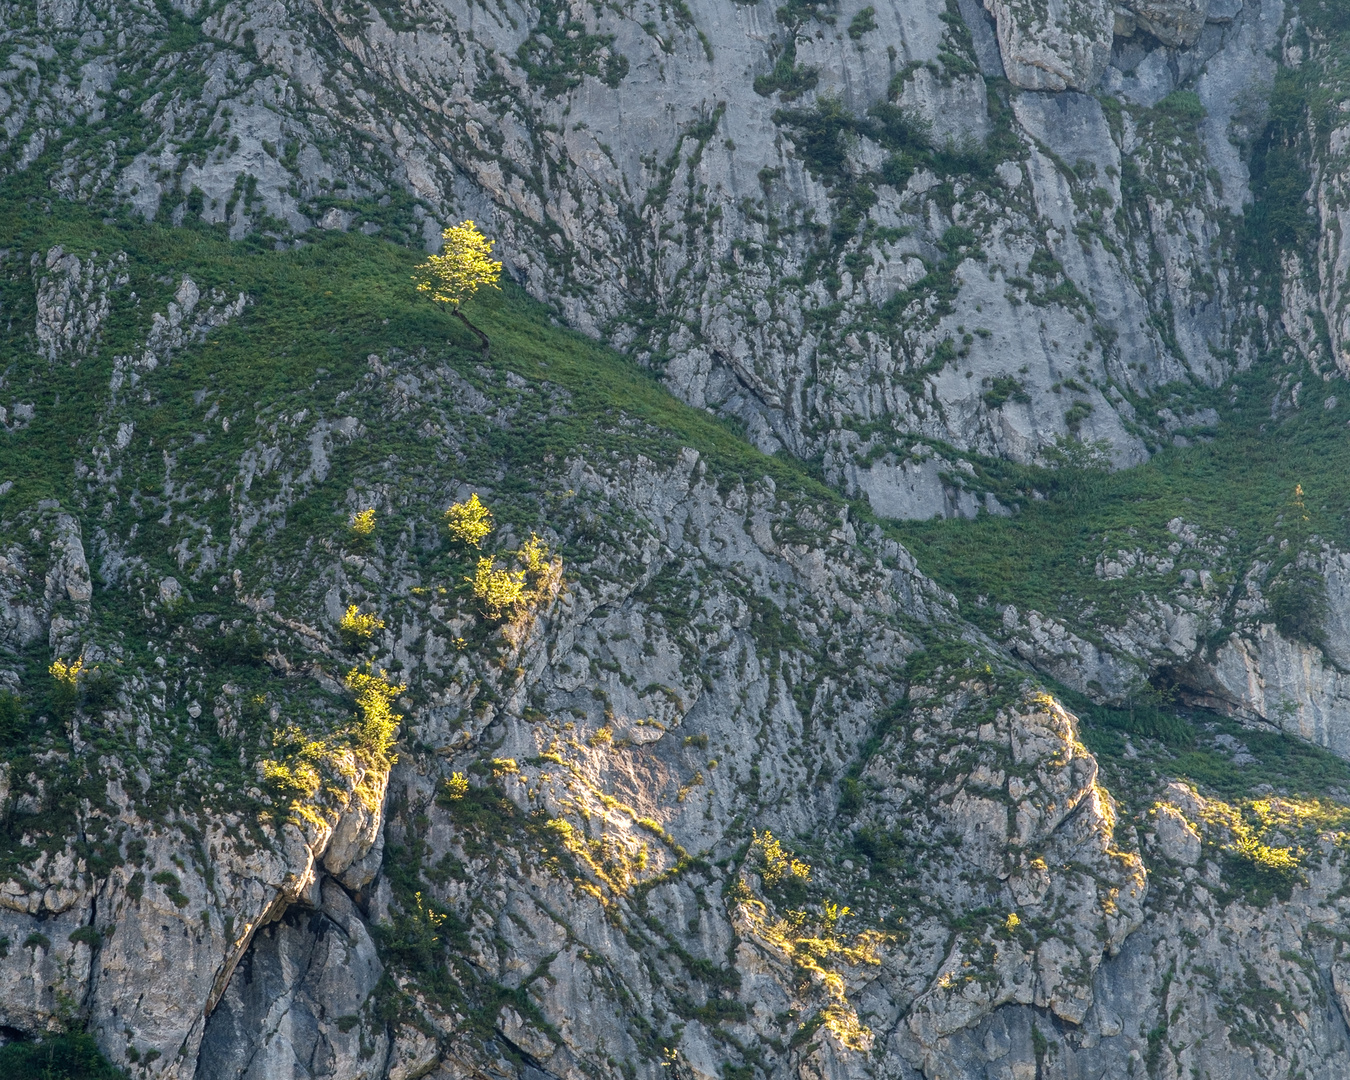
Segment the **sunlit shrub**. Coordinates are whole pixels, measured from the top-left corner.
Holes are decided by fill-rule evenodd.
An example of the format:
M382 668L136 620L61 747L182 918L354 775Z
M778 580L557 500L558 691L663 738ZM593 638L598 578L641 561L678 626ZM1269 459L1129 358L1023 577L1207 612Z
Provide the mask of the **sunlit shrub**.
M389 752L393 745L397 727L403 716L392 711L392 702L406 690L406 686L391 683L383 669L364 672L354 667L346 676L346 685L355 693L359 716L355 731L356 749L367 758L368 763L380 767L386 767L394 761Z
M376 513L374 508L368 508L352 515L349 525L350 531L358 537L367 538L374 533L376 526Z
M482 541L492 532L492 513L479 499L477 493L473 493L465 502L452 504L445 512L444 517L450 535L457 541L476 548L481 546Z
M370 640L376 630L384 628L385 624L375 613L362 614L357 605L353 604L348 606L338 628L347 644L354 646Z
M508 614L526 598L525 571L509 571L497 568L492 556L483 556L478 561L475 575L467 580L471 582L474 596L481 602L483 613L489 618L498 619Z

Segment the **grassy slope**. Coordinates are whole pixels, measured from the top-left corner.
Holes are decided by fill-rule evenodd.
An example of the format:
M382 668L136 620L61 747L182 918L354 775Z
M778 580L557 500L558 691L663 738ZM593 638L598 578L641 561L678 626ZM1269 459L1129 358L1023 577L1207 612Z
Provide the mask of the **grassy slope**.
M415 253L363 235L321 234L316 243L281 253L226 241L215 231L130 224L106 225L75 208L57 205L44 215L40 197L13 191L0 195L0 229L16 252L44 251L56 244L77 255L126 251L139 311L116 305L97 358L70 371L59 365L42 381L36 421L5 444L5 476L16 481L10 502L27 502L68 492L73 462L94 420L86 405L104 395L114 353L144 337L150 310L163 310L182 274L189 274L205 293L217 287L231 298L242 290L254 301L242 319L174 360L156 410L134 419L149 436L171 441L191 431L190 395L201 388L222 399L222 411L289 399L311 386L320 367L340 381L364 370L366 354L391 350L469 353L476 345L462 325L409 287ZM720 475L764 476L828 503L839 499L791 464L760 454L725 426L668 395L650 376L607 348L553 324L546 310L508 281L501 292L484 291L471 305L471 314L492 340L491 365L560 386L574 397L568 417L540 423L533 438L501 446L511 464L525 464L549 453L565 454L584 444L600 450L628 443L628 435L611 435L617 410L650 426L650 456L662 460L686 444L699 450ZM32 293L17 287L6 299L7 314L20 326L31 322ZM30 365L26 336L11 332L0 346L6 364ZM252 437L241 432L234 441L242 448ZM184 457L187 470L200 463Z
M136 439L177 454L176 476L217 491L205 505L217 536L227 536L230 522L222 463L234 463L257 436L253 423L243 423L199 446L192 439L201 424L195 394L206 389L223 416L290 411L330 401L338 387L357 385L370 352L426 350L467 371L479 363L473 340L459 322L418 297L408 285L416 254L375 238L330 234L300 249L277 252L256 243L231 243L215 231L105 222L79 208L55 203L21 180L0 194L0 224L16 252L44 251L58 243L77 255L125 251L139 309L116 303L98 356L73 368L33 362L25 335L9 333L0 346L16 401L36 398L37 418L26 430L0 438L0 471L16 485L0 502L0 520L44 497L72 503L75 458L88 455L97 420L87 403L104 401L114 355L142 340L152 311L163 310L184 272L204 290L245 291L254 302L241 319L174 357L156 376L156 400L120 406L115 418L135 423ZM1044 503L1022 498L1016 518L908 524L891 530L915 551L925 571L957 593L967 616L979 622L994 610L972 603L977 596L1050 611L1088 597L1109 606L1111 585L1095 579L1091 564L1109 536L1150 548L1171 539L1165 523L1178 514L1204 529L1235 531L1242 549L1258 549L1288 508L1294 483L1303 483L1314 530L1333 539L1346 534L1345 508L1350 505L1350 448L1339 412L1318 408L1322 383L1305 389L1303 409L1263 433L1261 411L1268 408L1269 373L1259 370L1248 376L1212 443L1163 452L1143 468L1115 474L1052 472L985 462L986 478L1012 502L1014 489L1048 491ZM550 455L617 450L668 461L681 446L694 446L723 479L772 475L780 489L819 504L841 506L839 498L791 462L764 456L708 415L677 402L648 375L609 349L553 324L546 310L509 285L474 302L473 316L493 340L491 366L562 387L572 396L565 416L539 417L526 435L485 436L466 445L466 475L508 466L501 493L529 491L531 470ZM284 532L268 542L258 537L241 561L299 551L315 532L329 531L366 447L337 450L330 480L291 509ZM182 572L167 552L180 538L145 510L134 550L168 574ZM1316 776L1294 768L1288 778L1299 790L1350 785L1350 774L1315 750ZM4 307L16 326L32 325L32 294L25 269L5 285ZM1077 700L1104 754L1119 750L1120 717ZM1186 723L1155 729L1140 715L1136 734L1157 734L1198 754ZM121 481L124 496L139 484L148 500L161 494L162 470ZM1191 760L1196 777L1226 775L1223 756ZM418 440L400 437L397 448L403 467L417 465ZM1300 755L1276 749L1255 784ZM510 521L510 498L500 505Z
M996 612L975 603L978 596L1048 613L1080 611L1084 598L1101 604L1106 618L1138 588L1130 583L1098 581L1093 570L1098 555L1119 548L1163 551L1174 538L1167 530L1167 522L1179 516L1203 533L1226 535L1234 562L1244 565L1285 539L1301 544L1317 536L1340 546L1350 545L1350 401L1322 409L1330 390L1319 380L1305 385L1298 410L1275 422L1269 416L1274 387L1272 365L1259 365L1234 383L1238 400L1230 406L1213 394L1222 418L1209 443L1163 450L1145 465L1115 474L1068 471L1058 474L985 461L986 475L1021 511L1011 519L983 515L974 522L940 521L902 525L897 531L928 573L959 595L966 615L978 621L998 618ZM1010 492L1034 488L1050 496L1044 501L1016 497ZM1303 486L1306 521L1295 506L1295 487Z
M1021 510L1016 519L912 524L896 530L927 572L959 595L967 618L988 624L998 613L974 602L979 598L1071 617L1091 602L1097 619L1119 618L1138 587L1129 581L1099 582L1093 572L1097 555L1119 548L1159 552L1171 541L1166 522L1180 516L1202 533L1224 537L1233 570L1240 573L1256 558L1272 563L1272 575L1301 548L1316 548L1318 539L1350 548L1350 397L1341 386L1282 363L1283 341L1219 392L1191 386L1171 386L1153 400L1183 415L1203 405L1218 409L1221 419L1211 441L1181 449L1165 448L1144 466L1112 475L1067 470L1056 475L994 461L981 462L984 484ZM1350 4L1340 1L1304 5L1294 42L1320 58L1295 69L1280 67L1264 126L1250 150L1253 203L1246 207L1237 233L1241 274L1257 286L1260 301L1273 312L1280 310L1281 257L1298 251L1306 267L1314 264L1317 227L1303 198L1313 181L1308 162L1344 118L1338 107L1350 76ZM1302 380L1299 409L1289 410L1288 384ZM1282 390L1280 415L1271 416L1276 389ZM1042 502L1025 497L1032 488L1051 496ZM1303 488L1302 506L1294 505L1297 485ZM1310 29L1321 43L1312 49Z
M251 589L277 583L283 610L317 539L343 540L350 491L383 490L388 497L380 525L391 536L436 516L444 482L487 484L499 522L527 531L540 525L546 494L539 479L571 455L635 457L671 462L682 447L695 447L722 484L771 475L781 492L837 512L844 502L793 464L762 455L720 422L671 398L651 377L604 346L554 325L547 311L510 284L475 301L470 312L494 342L488 369L463 325L414 292L410 279L417 253L372 237L325 234L302 248L278 252L256 241L232 244L217 231L106 221L77 206L50 200L40 183L22 177L0 189L0 229L11 245L0 265L0 305L10 329L0 341L4 404L34 403L34 421L0 437L0 480L14 484L0 499L0 541L25 547L37 566L47 559L45 544L28 539L36 506L51 499L81 519L95 579L93 640L118 639L123 672L151 671L168 638L184 634L212 668L196 692L208 701L227 680L264 697L272 690L259 645L199 628L204 621L252 618L231 596L210 590L219 569L194 586L203 536L224 544L234 523L229 490L249 449L295 430L302 412L330 417L353 413L374 430L358 441L335 440L328 474L267 523L233 560ZM566 408L536 411L504 429L491 418L457 410L464 433L447 468L445 446L398 419L386 425L362 398L368 354L424 356L428 365L446 365L497 405L510 404L503 372L565 392ZM96 355L53 365L33 354L34 282L46 272L28 259L57 245L100 266L122 251L129 281L117 291ZM203 309L216 288L229 300L242 291L252 300L241 317L173 355L136 389L110 403L109 384L117 354L135 354L156 311L165 311L185 273L201 288ZM150 756L124 733L94 727L85 733L97 751L146 765L152 774L176 775L206 752L212 773L238 794L257 780L231 747L170 714L165 744ZM41 751L68 749L60 727L41 720L64 714L46 670L51 657L44 639L24 656L23 716L0 715L0 750L20 771L43 771ZM192 601L170 617L146 618L134 583L102 588L94 537L106 520L155 578L174 576L188 583ZM80 799L102 800L100 778L57 769L50 778L49 839L62 844ZM80 472L121 423L135 426L106 491ZM426 554L422 571L438 581L459 582L473 567L437 550ZM33 821L0 821L0 860L23 856L9 830L33 829ZM255 505L281 495L277 473L258 475L249 494ZM172 785L155 785L147 813L163 813L176 797ZM175 551L184 543L194 549L184 565Z
M74 253L127 251L139 311L116 304L98 356L73 368L35 363L21 328L33 325L26 266L0 287L3 317L11 329L0 340L0 364L8 397L37 404L37 419L24 431L0 437L0 478L15 485L0 501L0 535L10 533L18 513L46 497L77 506L76 459L87 458L98 420L88 404L104 401L114 353L143 339L150 311L163 310L183 272L204 288L248 293L256 302L239 322L180 354L156 377L156 401L124 405L116 417L136 423L136 439L177 454L176 476L222 487L221 463L233 463L257 435L251 414L298 410L360 381L367 353L423 349L469 372L477 362L473 342L458 323L416 298L407 285L414 254L387 243L358 236L326 236L299 251L274 252L257 242L232 245L216 232L115 223L50 200L42 185L21 179L0 190L0 230L10 251L26 256L60 243ZM1276 425L1269 422L1270 371L1258 369L1240 382L1237 404L1223 407L1224 420L1210 444L1163 452L1144 468L1112 476L1017 469L1001 462L983 462L988 484L1022 509L1017 518L905 525L892 529L916 554L925 570L959 595L966 615L977 622L993 615L976 597L1052 612L1095 602L1108 612L1129 598L1130 585L1098 582L1092 562L1111 543L1157 549L1168 543L1167 520L1180 515L1203 530L1232 533L1240 560L1257 557L1269 536L1288 538L1293 529L1345 544L1350 493L1350 440L1345 437L1345 408L1322 411L1323 385L1309 384L1302 409ZM798 466L758 454L726 427L670 398L651 378L612 352L552 324L546 310L510 287L475 304L473 316L493 339L492 366L563 387L573 396L565 417L540 417L527 437L483 438L466 445L468 474L509 466L501 491L529 492L532 465L579 449L641 451L661 461L686 444L695 447L721 477L772 475L782 491L834 507L841 501ZM1129 716L1065 695L1084 718L1084 738L1105 763L1110 785L1139 811L1160 776L1189 776L1223 797L1240 800L1262 784L1310 795L1350 791L1350 766L1295 739L1240 731L1211 717L1167 712ZM112 1077L87 1041L78 1036L32 1047L0 1048L0 1074L21 1077ZM337 452L332 475L320 492L296 505L272 548L299 553L315 530L329 530L365 449ZM176 541L146 505L135 551L165 573L182 573L167 551ZM201 390L246 421L202 447L192 441L201 424L193 398ZM1239 734L1257 761L1239 769L1213 747L1213 734ZM148 502L161 495L162 473L146 469L121 481L124 494L140 489ZM1287 524L1294 484L1304 485L1308 525ZM229 504L222 493L206 506L218 534L229 532ZM508 497L498 507L528 525L528 499L514 506ZM400 439L400 461L416 466L416 439ZM101 611L134 631L135 612ZM40 685L46 656L33 656L32 682ZM1050 495L1044 503L1014 496L1033 487ZM1143 755L1126 757L1124 735L1132 734ZM79 513L91 527L100 510L95 500ZM11 744L0 752L13 760L26 751ZM266 552L245 552L244 565Z

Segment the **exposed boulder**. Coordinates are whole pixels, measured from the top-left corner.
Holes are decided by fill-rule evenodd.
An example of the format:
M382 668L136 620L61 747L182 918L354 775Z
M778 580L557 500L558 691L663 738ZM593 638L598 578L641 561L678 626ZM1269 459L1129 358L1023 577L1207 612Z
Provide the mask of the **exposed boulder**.
M1207 19L1208 0L1127 0L1126 6L1138 28L1152 35L1165 46L1176 48L1190 47L1198 41Z
M1115 24L1115 15L1110 0L987 0L986 5L995 17L999 47L1007 77L1017 86L1032 90L1061 91L1067 89L1085 91L1094 87L1109 63Z

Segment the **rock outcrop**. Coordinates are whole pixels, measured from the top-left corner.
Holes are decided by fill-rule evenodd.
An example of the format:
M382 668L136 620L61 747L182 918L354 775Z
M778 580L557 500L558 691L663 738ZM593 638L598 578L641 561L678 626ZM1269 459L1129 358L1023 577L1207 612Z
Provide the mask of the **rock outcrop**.
M1021 88L1041 91L1088 90L1096 86L1109 62L1116 21L1112 4L1103 0L993 0L987 5L994 17L1003 66L1009 80Z
M551 509L539 527L568 552L564 591L548 593L526 618L494 628L473 605L437 586L434 537L444 500L492 487L461 462L577 404L549 381L392 351L373 355L303 410L281 399L253 418L229 413L250 435L230 451L228 512L237 544L207 538L204 493L177 502L185 560L174 578L134 547L115 508L86 539L77 516L46 503L11 531L34 545L9 555L10 656L62 619L65 656L122 670L115 699L81 699L57 757L6 773L8 813L32 843L3 886L3 1025L37 1035L79 1018L112 1060L152 1077L409 1077L477 1072L660 1076L665 1071L979 1077L988 1064L1026 1072L1051 1053L1093 1069L1125 1069L1137 1057L1220 1069L1262 1067L1287 1047L1324 1072L1348 1052L1336 1002L1317 990L1341 960L1312 927L1340 925L1342 877L1334 811L1293 802L1220 803L1173 784L1125 820L1073 717L956 614L953 599L921 574L906 551L839 505L803 499L784 477L729 476L692 447L652 459L652 433L540 465L531 481ZM342 726L340 621L346 601L387 616L367 655L408 685L398 763L387 773L322 747ZM366 540L314 541L304 561L259 546L331 477L340 448L376 436L388 440L329 493L341 506L406 501L408 524ZM127 477L165 468L162 448L115 436L129 410L165 407L174 365L142 365L134 396L115 386L86 443L104 464L82 481L110 500ZM1290 1004L1276 1017L1225 996L1257 952L1282 958L1251 985ZM220 411L201 398L183 446L219 428ZM50 806L68 807L77 844L32 817ZM148 640L126 638L119 596L132 597ZM64 802L51 785L79 770L87 802ZM390 472L386 463L429 448L434 467ZM328 770L310 795L294 795L308 761ZM226 618L193 599L226 593ZM1178 543L1214 546L1179 522ZM1232 1036L1192 1038L1222 1020ZM170 324L149 312L146 335Z

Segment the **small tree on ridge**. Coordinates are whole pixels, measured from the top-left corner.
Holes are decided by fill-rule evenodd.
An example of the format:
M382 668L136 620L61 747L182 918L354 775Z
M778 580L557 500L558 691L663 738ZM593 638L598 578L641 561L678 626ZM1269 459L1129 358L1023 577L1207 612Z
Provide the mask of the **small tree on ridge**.
M503 263L490 258L494 242L485 237L472 220L464 220L460 225L448 227L443 231L443 254L431 255L417 267L416 281L418 291L431 293L433 299L451 305L452 312L480 339L486 357L489 347L488 337L464 315L461 309L463 301L471 299L482 286L497 287Z

